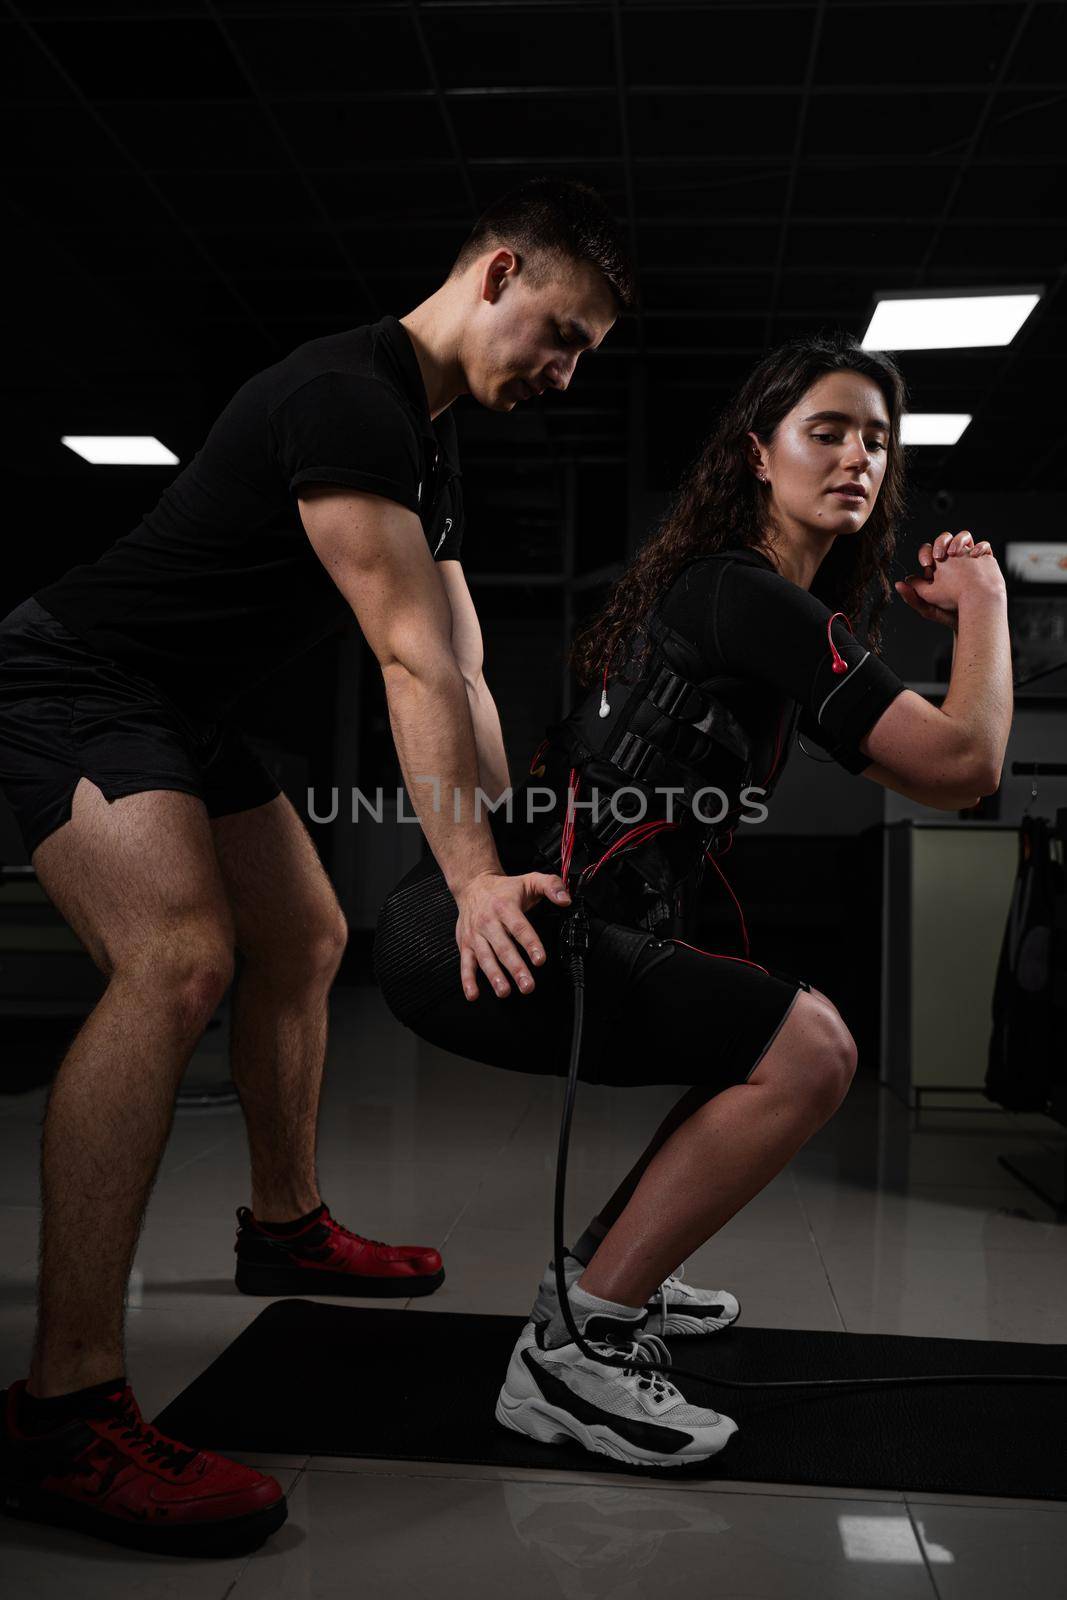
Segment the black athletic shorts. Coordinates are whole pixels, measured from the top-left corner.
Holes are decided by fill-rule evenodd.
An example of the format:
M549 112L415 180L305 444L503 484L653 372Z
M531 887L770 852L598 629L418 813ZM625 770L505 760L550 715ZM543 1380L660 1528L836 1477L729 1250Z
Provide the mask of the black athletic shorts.
M0 622L0 786L13 810L30 856L47 836L70 819L73 793L82 775L97 785L108 801L142 791L164 789L198 795L212 818L269 803L280 791L279 785L235 729L190 717L165 696L154 683L93 649L30 597Z
M748 1079L780 1029L801 990L811 990L806 980L658 939L644 930L591 917L579 1078L587 1082L624 1086L670 1084L707 1086L713 1094ZM573 1017L573 989L558 946L566 909L541 900L526 916L543 940L547 960L539 967L527 960L536 987L524 996L509 978L511 993L501 1000L478 969L479 999L468 1002L461 988L458 946L455 941L457 906L432 855L409 872L388 897L380 914L374 949L375 973L384 998L394 1016L420 1037L466 1058L521 1072L566 1076L569 1068ZM506 871L522 871L502 855Z

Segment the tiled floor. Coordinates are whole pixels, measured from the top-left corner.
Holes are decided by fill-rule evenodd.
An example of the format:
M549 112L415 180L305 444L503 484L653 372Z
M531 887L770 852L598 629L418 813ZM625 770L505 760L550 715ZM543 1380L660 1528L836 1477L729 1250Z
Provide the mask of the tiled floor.
M257 1457L290 1491L288 1524L252 1558L202 1563L143 1556L63 1533L0 1520L0 1573L10 1596L241 1600L366 1596L368 1600L600 1597L622 1600L699 1594L852 1600L874 1594L906 1600L1063 1600L1067 1595L1067 1504L733 1482L622 1481L605 1474L314 1458ZM736 1290L753 1325L1060 1343L1067 1340L1067 1229L996 1161L1000 1152L1060 1146L1064 1133L1046 1118L939 1112L916 1119L861 1070L839 1115L689 1263L691 1279ZM319 1163L324 1194L341 1220L376 1237L437 1243L449 1275L440 1293L408 1309L524 1314L547 1256L561 1086L458 1061L398 1029L371 988L337 990ZM232 1211L247 1200L245 1149L239 1111L179 1114L142 1237L129 1292L128 1370L146 1415L154 1415L264 1308L233 1289ZM0 1380L25 1373L31 1325L37 1218L37 1137L44 1092L0 1098ZM581 1089L572 1144L569 1217L584 1223L640 1149L678 1091Z

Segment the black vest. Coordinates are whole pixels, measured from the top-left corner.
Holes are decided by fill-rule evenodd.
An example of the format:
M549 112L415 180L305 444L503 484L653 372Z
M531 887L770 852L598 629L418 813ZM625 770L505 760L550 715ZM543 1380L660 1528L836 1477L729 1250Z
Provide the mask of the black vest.
M634 666L635 649L607 689L608 714L601 715L601 687L591 689L565 719L549 728L543 779L555 792L558 802L537 835L537 850L546 870L559 871L569 771L577 771L579 802L597 797L596 811L580 804L575 809L570 884L638 822L671 818L676 824L619 855L621 888L600 894L604 913L626 919L624 901L636 895L637 921L656 927L677 915L677 890L703 863L704 852L736 826L745 788L753 782L753 764L748 735L718 695L745 680L723 675L703 676L703 660L693 644L665 623L656 608L641 627L650 645L644 662ZM595 909L603 871L586 880L586 895ZM739 550L737 559L759 560Z

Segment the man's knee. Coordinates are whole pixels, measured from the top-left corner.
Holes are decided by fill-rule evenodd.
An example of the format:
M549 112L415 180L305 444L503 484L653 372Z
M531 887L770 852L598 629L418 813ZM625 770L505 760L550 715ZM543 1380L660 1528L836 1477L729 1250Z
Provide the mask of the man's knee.
M342 961L348 940L348 923L337 904L324 911L309 941L306 956L310 971L314 974L332 981Z
M296 915L281 928L262 928L243 942L242 953L253 966L270 974L272 981L280 985L330 984L337 973L348 942L348 926L339 905L335 901L317 906L310 914Z
M234 953L232 939L225 927L192 923L145 940L140 950L117 967L115 977L132 979L140 989L147 990L153 1003L163 1008L184 1031L196 1033L204 1029L227 991L234 974Z

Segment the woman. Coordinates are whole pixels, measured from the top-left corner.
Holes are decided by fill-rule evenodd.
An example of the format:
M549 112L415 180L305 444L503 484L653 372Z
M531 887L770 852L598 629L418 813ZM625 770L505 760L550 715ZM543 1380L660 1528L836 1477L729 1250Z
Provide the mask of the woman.
M894 586L919 614L966 632L943 712L910 691L876 653L902 499L902 378L891 360L842 336L790 344L763 358L719 421L663 524L615 585L604 610L577 640L572 663L590 691L566 720L550 729L507 819L498 811L492 823L505 872L556 871L588 910L587 1005L580 1076L600 1084L692 1084L564 1262L572 1313L586 1341L625 1342L633 1359L626 1369L585 1358L564 1325L550 1269L515 1349L496 1410L499 1421L539 1439L575 1438L590 1449L632 1462L680 1463L713 1455L737 1428L732 1419L689 1404L674 1386L640 1368L657 1335L710 1334L738 1318L735 1297L686 1285L673 1270L770 1181L841 1103L856 1065L855 1042L831 1001L803 979L767 969L745 956L703 952L676 937L705 869L729 848L736 826L771 796L796 733L817 742L846 769L950 811L995 789L1011 717L1004 580L987 544L944 533L918 553L925 571ZM422 1037L466 1057L515 1070L566 1074L572 1015L571 984L557 947L567 911L542 900L528 913L548 952L532 994L471 1005L461 992L455 904L432 857L404 878L383 907L375 950L379 981L393 1013ZM868 597L867 646L855 635Z

